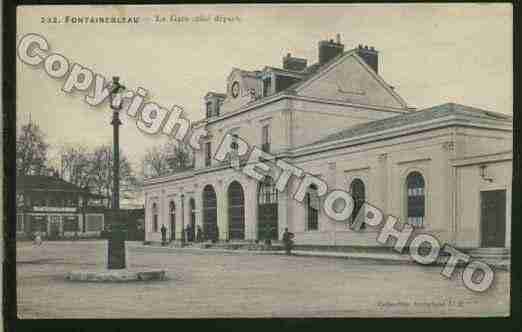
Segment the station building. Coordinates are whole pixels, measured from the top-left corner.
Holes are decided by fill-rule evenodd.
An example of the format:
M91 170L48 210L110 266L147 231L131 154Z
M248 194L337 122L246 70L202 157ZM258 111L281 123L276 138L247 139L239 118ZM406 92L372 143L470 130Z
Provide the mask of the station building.
M318 42L318 63L311 64L305 59L288 54L283 57L281 67L267 67L257 70L233 69L226 79L225 92L210 92L204 96L207 117L193 125L206 127L208 134L202 142L203 149L196 151L194 168L182 172L146 180L144 185L145 201L145 237L147 241L161 241L161 226L166 225L168 240L179 240L186 225L201 226L207 239L221 241L252 241L262 238L264 229L270 230L272 239L280 239L285 227L295 234L295 241L297 245L354 246L377 246L377 230L368 227L360 231L352 231L349 227L350 220L338 222L327 217L321 207L322 197L318 197L317 188L310 186L302 203L292 199L297 187L297 181L291 181L286 191L278 191L275 186L277 175L267 176L261 183L232 168L230 163L217 161L214 156L224 136L230 133L274 156L324 180L330 189L344 189L354 197L356 213L365 201L415 227L415 231L434 235L443 243L450 243L459 248L510 247L512 156L512 117L504 114L453 103L447 103L420 110L410 108L393 86L386 82L379 72L379 53L375 48L361 45L346 51L338 35L336 40L326 40Z
M106 209L104 205L105 197L93 194L86 190L55 176L37 175L29 175L25 176L17 176L16 183L17 210L16 233L18 238L29 237L37 232L47 238L68 237L98 237L104 229Z

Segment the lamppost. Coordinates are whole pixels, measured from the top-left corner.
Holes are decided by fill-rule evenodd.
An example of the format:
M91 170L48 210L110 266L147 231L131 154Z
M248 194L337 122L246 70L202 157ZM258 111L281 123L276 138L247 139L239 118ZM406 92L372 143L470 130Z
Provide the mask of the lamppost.
M181 238L181 244L180 242L181 247L183 247L185 243L185 236L184 217L184 194L181 194L181 231L182 229Z
M122 100L118 93L126 88L119 83L119 77L115 76L110 87L110 106L113 111L111 124L113 127L113 180L112 203L112 212L111 229L108 244L108 269L125 269L126 265L125 258L125 239L124 226L121 222L120 218L119 191L119 170L120 166L119 157L119 127L121 124L119 117L119 112L122 107Z

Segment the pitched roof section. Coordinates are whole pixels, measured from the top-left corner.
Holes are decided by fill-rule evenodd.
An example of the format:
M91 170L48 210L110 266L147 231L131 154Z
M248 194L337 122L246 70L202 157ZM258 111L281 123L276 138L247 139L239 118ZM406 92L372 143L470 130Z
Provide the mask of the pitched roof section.
M472 117L476 118L510 122L513 118L504 114L489 111L453 103L447 103L426 109L399 115L384 119L353 126L330 135L313 143L308 145L312 145L330 142L359 136L363 135L414 124L421 123L451 115Z
M88 193L87 190L81 188L75 185L57 177L40 175L29 175L25 176L16 176L16 184L17 190L51 190L56 191L75 192Z
M250 71L237 68L233 68L227 78L228 82L237 73L243 77L247 89L255 89L259 86L254 82L261 79L260 74L267 71L273 71L279 74L291 76L299 79L299 81L282 90L278 91L274 94L270 94L266 96L261 96L261 92L258 91L259 97L248 101L241 105L232 105L236 107L260 103L276 95L287 94L296 94L311 82L321 78L322 75L333 69L340 64L348 57L353 57L361 66L363 71L366 71L371 78L377 82L395 102L397 107L407 110L407 105L400 95L399 96L390 85L386 83L382 77L371 68L357 53L357 49L352 49L339 54L323 64L317 63L311 64L301 71L295 71L277 67L265 66L263 70ZM225 103L230 102L230 98L226 98ZM375 106L387 106L385 105L372 105Z
M405 109L407 108L407 104L397 92L357 54L357 49L351 49L338 55L322 65L316 63L310 66L305 69L305 78L288 88L298 93L310 85L315 81L328 74L329 71L333 70L341 64L348 58L351 57L363 68L362 71L367 73L367 77L377 82L377 86L382 87L387 95L389 95L397 106ZM381 107L385 105L377 105Z

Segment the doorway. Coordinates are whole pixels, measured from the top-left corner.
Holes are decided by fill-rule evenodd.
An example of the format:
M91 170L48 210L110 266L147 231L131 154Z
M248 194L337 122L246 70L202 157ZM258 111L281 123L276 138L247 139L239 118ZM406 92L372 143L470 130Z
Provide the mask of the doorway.
M506 215L506 190L492 190L490 191L481 191L481 247L505 247Z

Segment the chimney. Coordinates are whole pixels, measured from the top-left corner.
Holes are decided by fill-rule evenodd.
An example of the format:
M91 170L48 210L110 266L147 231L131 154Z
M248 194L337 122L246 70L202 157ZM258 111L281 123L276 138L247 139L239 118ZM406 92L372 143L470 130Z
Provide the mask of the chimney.
M377 73L378 73L378 52L373 46L369 47L365 45L364 48L362 44L359 44L357 49L357 53L365 62L367 64Z
M283 58L283 69L285 69L295 71L301 71L305 69L307 65L307 60L303 58L292 57L291 53L289 53L284 57Z
M319 54L319 64L321 65L329 61L334 58L338 55L344 52L344 46L341 42L340 34L336 34L336 41L332 40L334 39L320 41L318 44Z

